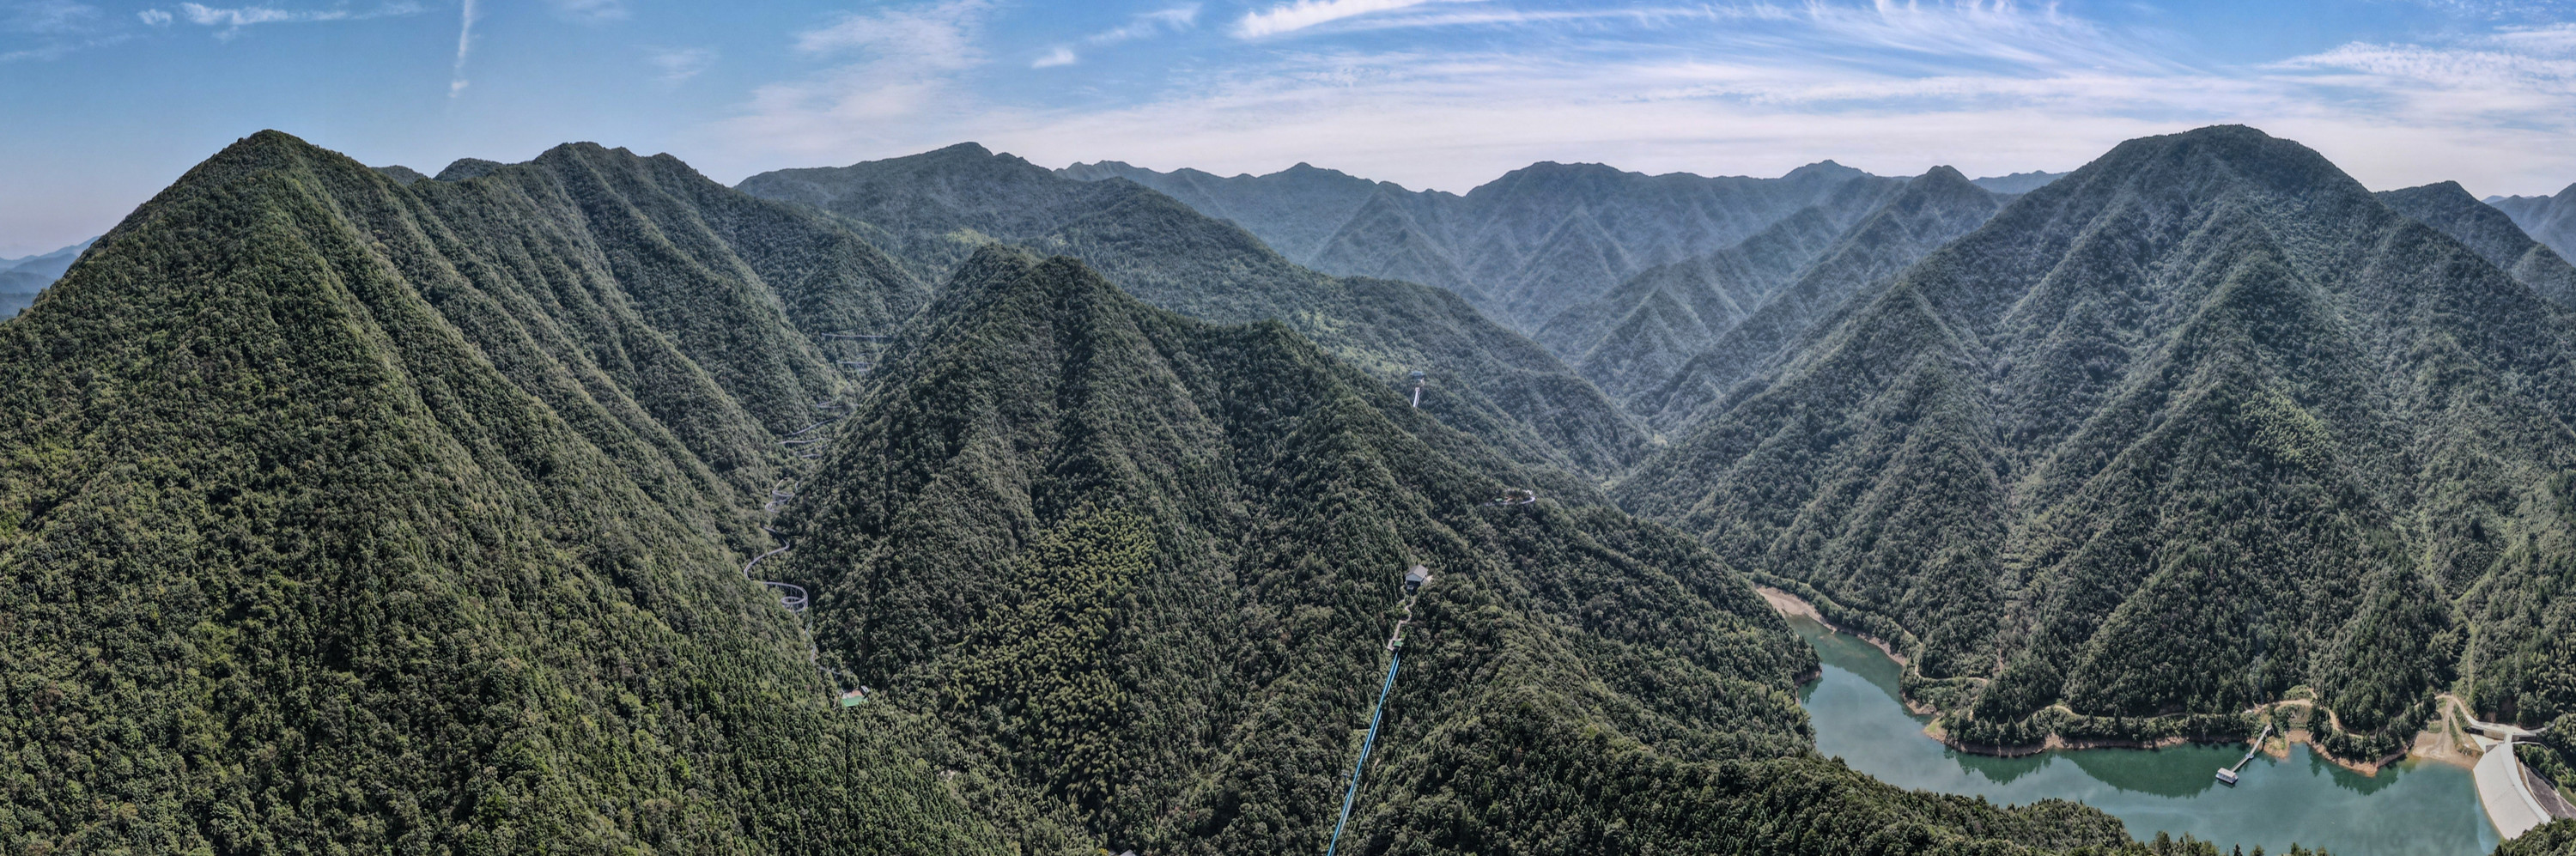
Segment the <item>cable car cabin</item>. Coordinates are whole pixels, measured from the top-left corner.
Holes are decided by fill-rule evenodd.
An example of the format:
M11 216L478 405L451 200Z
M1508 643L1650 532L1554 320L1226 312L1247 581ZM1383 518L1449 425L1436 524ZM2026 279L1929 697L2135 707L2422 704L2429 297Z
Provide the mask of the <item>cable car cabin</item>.
M866 701L869 694L869 688L861 687L843 693L839 698L839 707L854 707Z

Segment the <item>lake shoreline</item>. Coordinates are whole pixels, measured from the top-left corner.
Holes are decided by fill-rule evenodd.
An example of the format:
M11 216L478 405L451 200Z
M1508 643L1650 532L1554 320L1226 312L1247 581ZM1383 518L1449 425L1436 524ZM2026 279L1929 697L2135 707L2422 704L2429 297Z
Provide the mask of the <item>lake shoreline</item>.
M2420 731L2399 751L2371 761L2347 760L2328 751L2308 728L2293 728L2267 738L2257 750L2274 759L2288 759L2291 744L2305 744L2316 757L2360 775L2375 777L2386 766L2412 758L2463 768L2474 767L2476 754L2461 754L2451 736L2430 730ZM2185 745L2252 745L2252 739L2197 739L2191 736L2172 736L2143 741L2113 738L2069 738L2052 732L2038 744L2015 745L1970 743L1948 736L1936 722L1925 725L1922 736L1963 753L2005 758L2020 758L2056 752L2095 749L2130 749L2153 750ZM1814 604L1789 591L1756 583L1756 592L1783 617L1801 617L1813 621L1831 632L1856 638L1874 647L1902 669L1911 667L1911 661L1883 639L1843 628L1825 617ZM1900 695L1899 703L1915 716L1939 716L1939 708ZM2306 705L2313 715L2314 703L2306 700L2285 700L2264 704L2254 711L2268 714L2272 708L2283 705ZM2447 723L2447 707L2444 716L2435 721ZM1802 675L1802 683L1813 679Z

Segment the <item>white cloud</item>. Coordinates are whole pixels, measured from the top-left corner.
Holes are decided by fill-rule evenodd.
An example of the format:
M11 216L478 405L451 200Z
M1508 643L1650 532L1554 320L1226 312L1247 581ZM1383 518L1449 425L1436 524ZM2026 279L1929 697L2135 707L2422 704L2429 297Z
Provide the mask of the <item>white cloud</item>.
M1103 47L1192 30L1195 26L1200 7L1196 2L1135 15L1126 24L1084 37L1081 43L1094 47ZM1056 45L1031 63L1031 68L1039 69L1073 65L1081 59L1069 45Z
M1169 32L1183 32L1194 28L1200 7L1196 2L1135 15L1128 24L1086 37L1086 43L1098 46L1154 37Z
M705 48L680 48L676 49L652 49L646 60L658 70L663 81L673 83L684 81L696 76L711 67L720 55L716 50Z
M460 27L456 53L452 68L449 97L453 99L462 93L471 82L465 77L465 68L471 52L473 27L479 17L478 0L461 0Z
M1434 2L1478 2L1478 0L1297 0L1265 10L1249 13L1236 24L1235 32L1242 38L1258 38L1296 31L1354 17L1408 8Z
M360 20L416 14L423 10L417 4L406 2L391 3L366 11L353 11L344 7L320 10L294 10L262 5L252 5L232 8L212 7L192 2L184 2L177 5L177 17L197 25L220 28L216 34L219 39L230 39L244 27L274 23L299 23ZM165 24L172 18L171 14L155 8L138 14L146 24Z
M547 0L548 4L562 17L580 22L593 23L625 19L630 14L624 0Z
M976 45L991 0L944 0L873 12L848 14L827 26L795 34L791 43L795 52L816 57L848 57L848 62L808 76L757 87L744 115L726 123L727 133L764 141L759 145L834 157L854 140L877 140L915 128L954 123L976 111L979 100L959 81L959 75L986 62L986 54Z
M205 26L220 26L233 28L274 22L337 20L348 16L348 12L337 10L310 12L294 12L261 6L248 6L236 8L215 8L193 3L180 3L179 12L192 23Z
M10 5L6 17L0 17L0 30L36 34L61 34L85 31L100 17L100 10L94 6L69 0L31 0Z
M854 50L874 53L884 58L917 61L939 69L962 68L982 61L982 54L970 42L991 4L988 0L947 0L934 3L867 14L849 13L832 25L796 34L795 49L803 54L830 55Z

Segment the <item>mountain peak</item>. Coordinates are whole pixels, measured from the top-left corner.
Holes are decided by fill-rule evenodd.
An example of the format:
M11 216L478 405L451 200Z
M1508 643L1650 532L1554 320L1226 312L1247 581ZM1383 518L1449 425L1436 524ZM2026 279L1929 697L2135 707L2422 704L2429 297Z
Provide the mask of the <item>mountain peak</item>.
M2257 129L2240 125L2215 125L2175 134L2134 139L2123 143L2052 187L2079 180L2088 184L2109 180L2122 187L2183 189L2192 196L2228 192L2229 187L2254 191L2312 206L2355 201L2370 195L2368 190L2319 153L2295 141L2272 136Z
M434 180L445 182L462 182L487 175L507 165L496 161L469 157L457 159L434 176Z
M1846 179L1866 175L1865 171L1840 164L1836 161L1827 159L1796 168L1783 175L1783 179L1811 178L1841 178Z

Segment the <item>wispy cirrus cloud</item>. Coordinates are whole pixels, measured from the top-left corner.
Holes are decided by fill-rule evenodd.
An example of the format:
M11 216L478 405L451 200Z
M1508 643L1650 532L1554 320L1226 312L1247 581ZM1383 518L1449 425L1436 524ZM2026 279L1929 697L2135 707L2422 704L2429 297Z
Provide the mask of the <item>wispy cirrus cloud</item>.
M18 33L50 35L84 32L94 28L104 16L97 6L70 0L28 0L13 4L0 11L0 30Z
M812 153L831 152L853 139L879 139L922 122L949 122L971 113L976 100L956 76L988 61L977 39L992 8L992 0L943 0L863 13L849 13L825 26L793 34L790 45L797 55L844 61L818 73L756 87L744 115L725 123L729 132L766 138L770 145Z
M688 48L650 48L646 61L656 69L661 80L666 83L678 83L697 76L712 66L719 57L719 53L711 48L692 47Z
M1127 24L1084 37L1081 42L1087 46L1103 47L1192 30L1195 26L1200 7L1196 2L1134 15ZM1075 64L1081 58L1070 45L1055 45L1031 64L1031 68L1049 68Z
M131 38L132 34L114 32L113 20L97 6L72 0L21 0L0 6L0 35L25 40L23 47L0 47L0 64L53 61L83 50L118 43Z
M178 21L216 29L218 39L229 39L245 27L276 23L300 23L361 20L418 14L424 8L412 2L396 2L364 10L353 10L344 6L326 9L295 9L256 4L236 7L217 7L191 2L182 2L172 9L148 8L137 13L138 20L147 25L159 26Z
M1086 37L1083 42L1097 46L1103 46L1190 30L1195 27L1201 6L1195 2L1138 14L1127 24Z
M1235 34L1242 38L1255 39L1302 30L1352 18L1410 8L1431 3L1476 2L1484 0L1295 0L1246 14L1235 26Z
M461 0L459 36L452 66L449 93L451 101L460 95L471 83L465 74L473 43L473 29L480 16L478 0Z
M625 0L547 0L547 4L562 18L585 23L596 23L626 19L630 14Z

